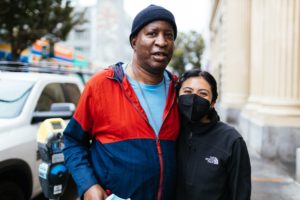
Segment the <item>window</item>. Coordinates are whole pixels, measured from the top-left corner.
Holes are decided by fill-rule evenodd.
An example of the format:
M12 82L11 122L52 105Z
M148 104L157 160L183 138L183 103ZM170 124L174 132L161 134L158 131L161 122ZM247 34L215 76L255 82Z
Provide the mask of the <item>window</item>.
M13 118L18 116L21 112L34 84L33 82L27 81L19 81L7 79L0 79L0 118Z
M65 102L68 102L73 103L76 107L81 94L79 88L78 89L77 85L70 83L64 83L66 84L62 84L65 96Z
M80 95L80 91L76 84L68 83L51 83L46 86L43 91L38 101L35 111L49 111L52 103L72 103L76 106L78 102Z

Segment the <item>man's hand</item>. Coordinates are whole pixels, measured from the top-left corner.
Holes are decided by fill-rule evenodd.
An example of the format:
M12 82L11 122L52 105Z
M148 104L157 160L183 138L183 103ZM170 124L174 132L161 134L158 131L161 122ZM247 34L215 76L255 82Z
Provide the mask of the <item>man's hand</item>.
M84 200L103 200L107 198L107 196L105 192L101 186L97 184L95 185L94 185L87 190L84 194Z

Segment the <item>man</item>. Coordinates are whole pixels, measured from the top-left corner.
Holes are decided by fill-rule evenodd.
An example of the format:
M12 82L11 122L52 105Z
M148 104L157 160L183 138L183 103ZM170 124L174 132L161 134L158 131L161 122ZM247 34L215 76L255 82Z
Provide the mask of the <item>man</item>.
M133 55L132 62L128 64L119 63L102 71L93 77L87 84L79 102L75 113L64 132L65 147L64 152L66 164L76 183L79 195L86 200L101 200L111 193L121 198L126 198L142 200L163 199L174 199L175 157L175 143L179 130L179 117L176 99L176 93L174 89L176 78L165 70L172 56L177 32L177 28L173 14L164 8L156 5L151 5L138 13L133 22L130 37L130 43L133 49Z

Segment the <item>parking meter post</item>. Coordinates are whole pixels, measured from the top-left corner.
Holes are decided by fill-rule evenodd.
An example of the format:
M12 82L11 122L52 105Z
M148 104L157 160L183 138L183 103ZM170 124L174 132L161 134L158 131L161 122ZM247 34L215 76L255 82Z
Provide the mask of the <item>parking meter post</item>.
M62 152L64 145L63 140L62 133L65 127L65 123L63 119L59 118L51 118L53 119L48 119L42 122L39 129L37 142L38 144L38 148L42 161L42 162L39 166L39 179L44 196L49 199L58 200L62 195L68 182L69 174L64 164L64 157Z

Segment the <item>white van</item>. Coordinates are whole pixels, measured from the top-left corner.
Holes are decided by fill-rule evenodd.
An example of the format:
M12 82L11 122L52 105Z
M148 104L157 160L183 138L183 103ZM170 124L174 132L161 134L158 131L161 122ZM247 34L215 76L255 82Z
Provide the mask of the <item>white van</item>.
M74 76L43 73L23 72L13 72L1 71L0 67L0 199L30 199L41 193L41 189L38 174L38 167L41 161L38 151L37 144L37 134L40 122L48 118L59 117L66 119L72 117L72 111L66 111L66 113L51 111L51 105L55 103L70 103L76 106L84 86L82 82L79 78Z

